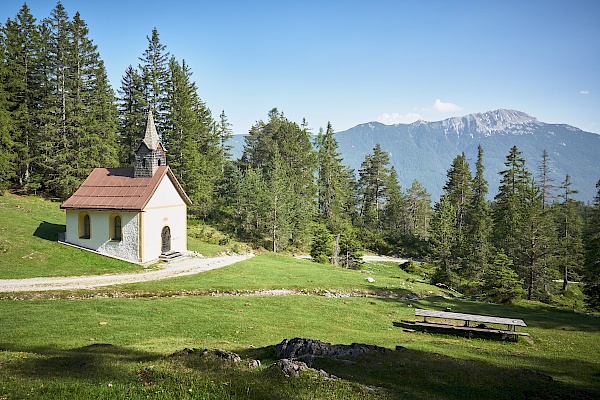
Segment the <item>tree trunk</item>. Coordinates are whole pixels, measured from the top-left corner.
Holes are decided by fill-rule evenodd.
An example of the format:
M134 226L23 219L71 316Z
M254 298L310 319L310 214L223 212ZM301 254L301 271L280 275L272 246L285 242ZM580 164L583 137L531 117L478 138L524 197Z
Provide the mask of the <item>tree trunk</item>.
M562 290L565 291L567 290L568 280L568 266L566 265L564 266L564 270L563 285Z

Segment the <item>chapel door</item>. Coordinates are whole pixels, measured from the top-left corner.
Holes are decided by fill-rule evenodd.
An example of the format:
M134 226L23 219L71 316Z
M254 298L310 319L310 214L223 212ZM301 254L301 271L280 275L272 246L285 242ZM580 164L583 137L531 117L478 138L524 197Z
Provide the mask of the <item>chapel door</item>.
M171 234L170 229L167 225L162 229L161 238L161 243L162 241L161 249L161 253L163 254L168 253L171 249Z

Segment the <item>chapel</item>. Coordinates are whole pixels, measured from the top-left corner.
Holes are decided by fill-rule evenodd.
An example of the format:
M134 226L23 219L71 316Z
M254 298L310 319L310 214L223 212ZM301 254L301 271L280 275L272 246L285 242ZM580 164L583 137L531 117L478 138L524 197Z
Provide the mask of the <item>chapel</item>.
M187 251L187 209L192 203L166 162L166 151L159 138L151 110L148 115L145 133L135 152L134 168L95 168L75 193L60 206L66 211L66 231L64 241L69 244L95 251L101 254L137 263L148 263L163 258L169 258Z

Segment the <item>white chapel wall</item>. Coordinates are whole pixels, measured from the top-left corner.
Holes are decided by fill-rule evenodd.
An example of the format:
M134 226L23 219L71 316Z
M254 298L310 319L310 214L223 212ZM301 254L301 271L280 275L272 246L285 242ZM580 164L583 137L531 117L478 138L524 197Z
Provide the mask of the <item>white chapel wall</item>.
M171 233L171 250L183 252L187 250L187 207L185 203L181 198L170 179L165 175L153 196L144 209L142 219L143 241L142 248L142 254L143 262L150 261L158 258L161 253L162 238L161 237L162 230L165 226L169 226Z
M85 248L97 251L102 254L119 257L134 262L139 262L139 254L138 256L139 221L137 212L126 212L114 210L101 211L91 210L69 210L66 210L66 234L65 241ZM122 219L122 240L118 241L111 240L109 227L111 215L118 214ZM90 217L90 239L84 239L79 237L79 217L82 212L87 213Z

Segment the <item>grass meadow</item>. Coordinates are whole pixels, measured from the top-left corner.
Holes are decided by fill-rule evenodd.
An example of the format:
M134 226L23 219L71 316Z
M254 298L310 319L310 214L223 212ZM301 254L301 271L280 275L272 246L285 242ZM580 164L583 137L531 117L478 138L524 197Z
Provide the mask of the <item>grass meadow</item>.
M421 281L400 269L397 263L366 263L361 272L304 261L287 256L265 253L243 262L191 276L84 291L8 294L0 295L0 399L311 399L594 399L600 397L600 319L596 315L525 301L510 306L467 301ZM415 307L518 318L525 320L530 338L509 341L407 331L394 323L414 319ZM313 366L340 377L331 381L311 372L296 379L287 378L270 366L275 362L274 347L285 338L304 337L335 343L363 343L386 347L395 351L351 359L316 359ZM78 250L32 235L39 225L39 215L58 225L62 216L57 204L30 197L0 196L0 219L11 213L16 231L12 236L2 229L2 241L41 243L39 250L49 258L39 268L52 275L57 253L65 251L65 260L74 259ZM186 356L174 357L170 354L185 348L220 348L237 352L243 359L239 366L213 357ZM83 251L78 262L60 266L67 275L87 273L79 264L103 266L108 259ZM19 257L11 248L1 254L4 277L21 277ZM274 288L294 291L295 295L277 296L255 295ZM262 366L253 370L246 365L249 359L261 359ZM42 261L35 257L25 262L29 271ZM128 270L126 266L115 265L112 272ZM17 204L31 211L18 211Z

